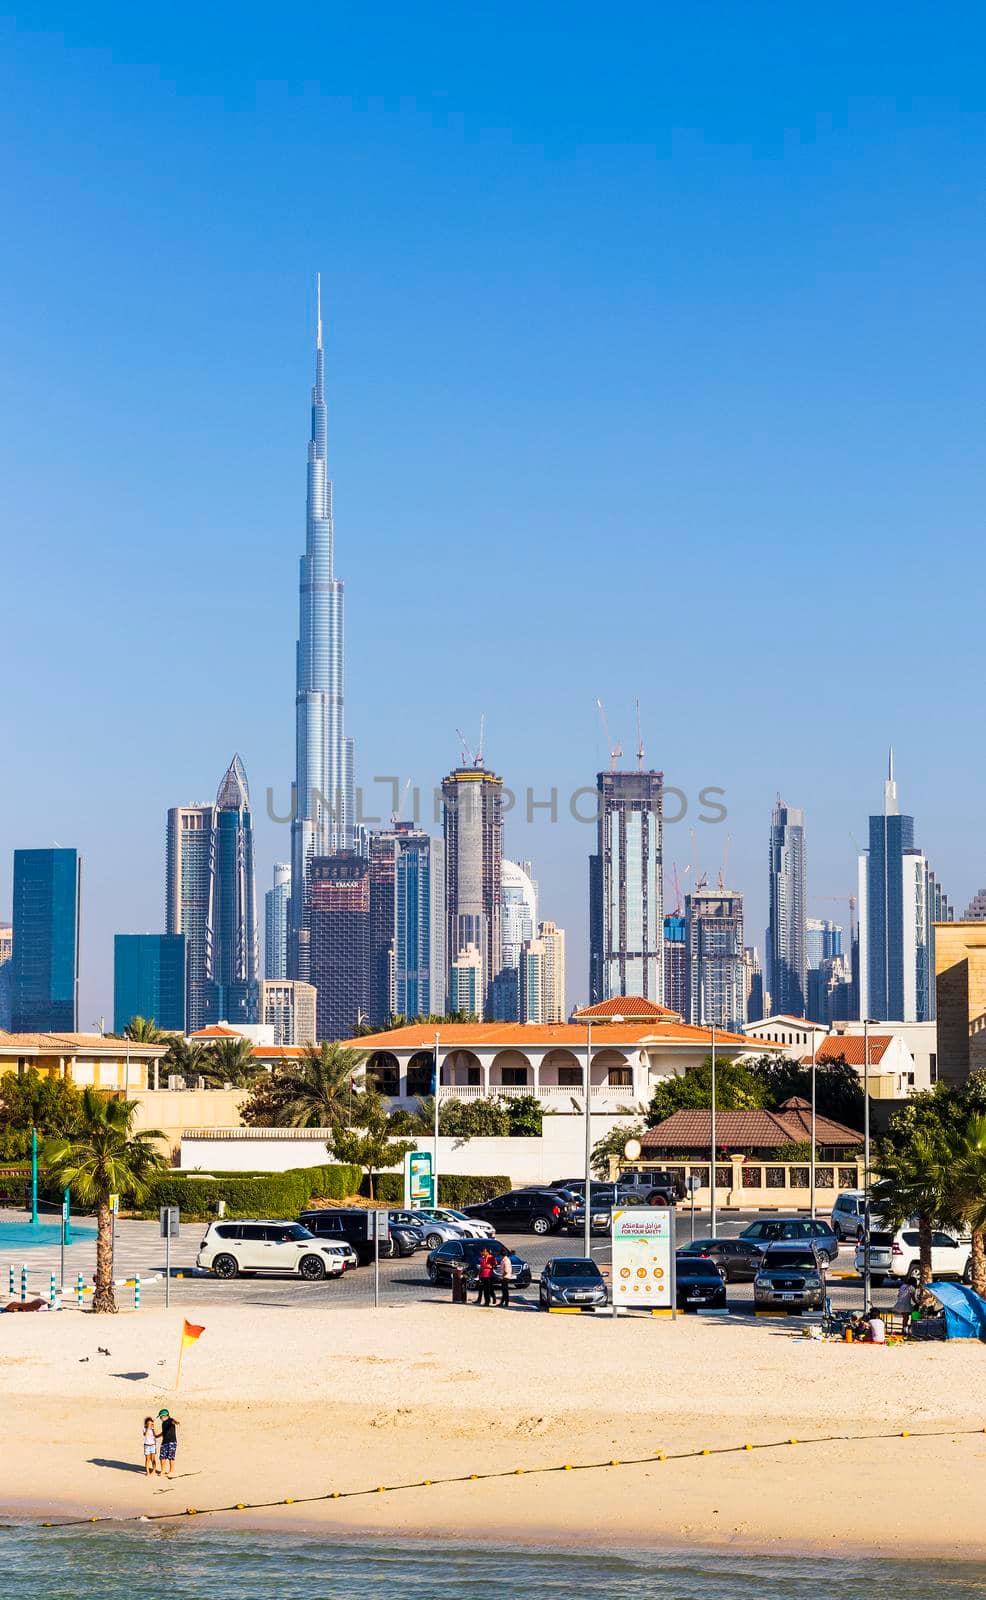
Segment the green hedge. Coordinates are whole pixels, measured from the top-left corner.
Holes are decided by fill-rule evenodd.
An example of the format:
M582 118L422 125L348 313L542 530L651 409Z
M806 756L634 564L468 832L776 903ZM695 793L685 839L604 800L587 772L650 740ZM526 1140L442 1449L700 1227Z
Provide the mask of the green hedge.
M300 1169L290 1169L290 1175L303 1177L309 1182L309 1199L343 1201L360 1193L362 1178L361 1168L353 1165L339 1164L330 1164L324 1166Z
M246 1177L236 1174L222 1174L213 1179L182 1174L164 1175L152 1181L149 1193L140 1208L143 1213L156 1214L160 1206L177 1206L183 1218L207 1219L215 1215L216 1201L223 1200L226 1204L226 1214L231 1217L292 1218L307 1206L311 1191L307 1176L292 1172Z
M511 1182L509 1177L502 1175L479 1176L439 1173L439 1204L456 1207L477 1203L510 1190ZM375 1199L391 1205L403 1205L404 1193L404 1174L384 1173L375 1175L374 1184ZM360 1191L366 1196L369 1192L368 1179L364 1176Z

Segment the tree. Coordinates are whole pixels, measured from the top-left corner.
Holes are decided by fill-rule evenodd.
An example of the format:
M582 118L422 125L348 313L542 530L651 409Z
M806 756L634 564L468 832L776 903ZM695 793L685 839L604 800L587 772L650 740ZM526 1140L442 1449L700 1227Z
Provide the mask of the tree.
M647 1112L647 1126L654 1127L678 1109L711 1108L711 1055L698 1066L687 1070L683 1075L668 1078L657 1084ZM747 1064L716 1058L716 1109L762 1108L767 1102L766 1089L760 1078Z
M374 1177L380 1170L398 1165L416 1146L415 1141L395 1138L382 1098L374 1091L368 1090L356 1095L350 1127L334 1127L329 1148L338 1161L358 1166L366 1172L369 1182L369 1198L374 1199Z
M410 1025L430 1027L436 1029L446 1026L478 1023L479 1019L476 1013L461 1011L455 1011L442 1014L420 1014L410 1017L394 1013L381 1028L369 1031L390 1031Z
M132 1042L149 1043L160 1043L164 1036L156 1024L153 1018L145 1018L139 1015L134 1015L124 1029L124 1037Z
M918 1220L921 1283L928 1283L932 1276L932 1237L935 1227L955 1227L960 1225L960 1207L953 1172L954 1151L944 1130L917 1126L908 1140L896 1147L886 1140L879 1154L879 1180L871 1186L871 1206L894 1232L916 1214Z
M55 1078L40 1074L36 1069L30 1068L21 1075L12 1072L0 1075L0 1129L14 1133L36 1130L39 1136L68 1133L78 1119L82 1105L82 1094L69 1079Z
M203 1045L191 1044L181 1035L172 1035L169 1041L167 1053L162 1059L161 1068L165 1075L176 1075L182 1077L187 1085L190 1080L204 1075L208 1053Z
M136 1102L109 1099L90 1086L83 1089L79 1119L70 1134L49 1139L44 1150L49 1177L60 1187L68 1187L82 1205L97 1209L97 1251L93 1311L116 1313L113 1279L113 1244L110 1196L114 1193L139 1201L147 1194L149 1178L168 1165L153 1141L165 1138L157 1129L133 1133L132 1123L138 1108Z
M624 1159L624 1148L629 1139L640 1139L646 1130L646 1124L642 1119L634 1122L626 1122L617 1124L593 1146L591 1157L591 1171L601 1179L609 1179L611 1158Z
M861 1128L863 1119L863 1090L859 1070L847 1063L844 1055L816 1066L815 1077L816 1113L853 1128ZM779 1110L786 1101L793 1098L811 1099L811 1067L795 1060L765 1055L743 1064L759 1081L765 1093L763 1104L768 1109Z
M964 1222L971 1229L971 1284L977 1294L986 1299L986 1243L983 1238L986 1227L986 1115L974 1112L954 1134L952 1178L958 1209Z
M265 1070L254 1054L254 1047L248 1039L239 1036L235 1038L224 1038L209 1046L203 1053L200 1069L201 1075L214 1082L227 1083L234 1087L245 1087L252 1083L259 1073Z
M348 1124L364 1068L366 1052L345 1047L337 1042L324 1041L321 1045L308 1045L296 1063L284 1061L275 1066L270 1080L255 1091L243 1113L245 1122L253 1119L255 1099L258 1111L268 1110L273 1117L273 1126L342 1128Z

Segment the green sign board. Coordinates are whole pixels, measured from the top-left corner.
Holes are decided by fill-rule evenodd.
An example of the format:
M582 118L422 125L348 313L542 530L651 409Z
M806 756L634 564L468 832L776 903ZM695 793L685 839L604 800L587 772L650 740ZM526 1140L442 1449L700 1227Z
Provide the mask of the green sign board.
M405 1157L405 1205L409 1207L422 1204L432 1206L438 1203L434 1194L433 1160L430 1152L409 1152Z

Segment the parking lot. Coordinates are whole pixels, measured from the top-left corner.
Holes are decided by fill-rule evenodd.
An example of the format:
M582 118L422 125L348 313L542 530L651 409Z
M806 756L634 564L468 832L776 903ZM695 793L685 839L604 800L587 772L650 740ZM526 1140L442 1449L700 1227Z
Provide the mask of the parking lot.
M179 1238L171 1243L170 1304L177 1309L207 1306L213 1299L222 1304L335 1307L374 1304L374 1266L348 1271L342 1279L313 1283L278 1277L245 1276L228 1283L196 1270L195 1258L207 1224L183 1221ZM143 1305L162 1304L164 1297L165 1245L156 1222L121 1220L117 1228L115 1276L119 1281L141 1276L141 1301ZM450 1299L450 1289L431 1285L425 1267L427 1252L422 1249L406 1259L381 1261L379 1276L380 1305L395 1306L422 1301ZM21 1266L28 1266L29 1293L47 1296L52 1272L60 1276L58 1229L52 1226L50 1243L5 1251L0 1241L0 1293L8 1293L10 1267L14 1268L14 1296L19 1295ZM535 1282L530 1289L513 1293L518 1305L538 1306L537 1278L543 1264L556 1255L582 1255L582 1238L564 1234L542 1238L526 1233L504 1236L516 1253L529 1262ZM857 1308L862 1304L862 1284L854 1269L852 1244L844 1244L829 1274L829 1292L834 1310ZM90 1284L95 1266L95 1240L70 1243L65 1252L65 1289L73 1291L78 1273ZM728 1284L728 1309L738 1315L753 1315L753 1283ZM717 1232L724 1237L735 1237L756 1214L730 1212L719 1216ZM606 1277L610 1267L609 1239L600 1235L593 1238L593 1254ZM677 1243L682 1247L691 1237L692 1227L689 1209L683 1206L677 1217ZM896 1287L874 1289L873 1302L888 1308L894 1302ZM695 1212L695 1238L706 1237L709 1231L709 1213ZM121 1308L133 1304L134 1289L122 1283L117 1292ZM0 1222L24 1223L24 1212L0 1212Z

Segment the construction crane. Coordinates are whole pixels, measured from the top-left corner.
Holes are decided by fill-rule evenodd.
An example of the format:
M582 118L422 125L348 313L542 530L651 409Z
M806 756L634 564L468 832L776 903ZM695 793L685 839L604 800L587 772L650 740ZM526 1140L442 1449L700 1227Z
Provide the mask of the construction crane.
M610 771L615 773L617 760L623 757L623 750L619 743L614 744L610 732L602 700L597 697L596 704L610 756Z
M391 815L391 822L393 828L400 820L402 811L408 795L411 785L412 779L409 777L405 785L399 800L394 810Z
M725 891L725 875L731 843L731 835L727 834L723 850L722 858L718 875L718 891L721 896Z
M479 743L474 753L470 747L462 730L457 727L455 731L460 741L462 766L471 766L477 768L482 768L484 764L485 712L481 716Z
M687 865L679 876L677 863L672 863L672 878L675 900L674 915L679 918L684 914L684 899L682 889L682 880L691 871L691 864Z
M644 746L641 733L640 710L639 696L635 701L636 717L637 745L636 755L638 771L643 771L644 763Z
M849 914L849 924L850 948L856 937L856 919L857 897L853 894L838 896L813 896L812 899L843 905L848 904Z

